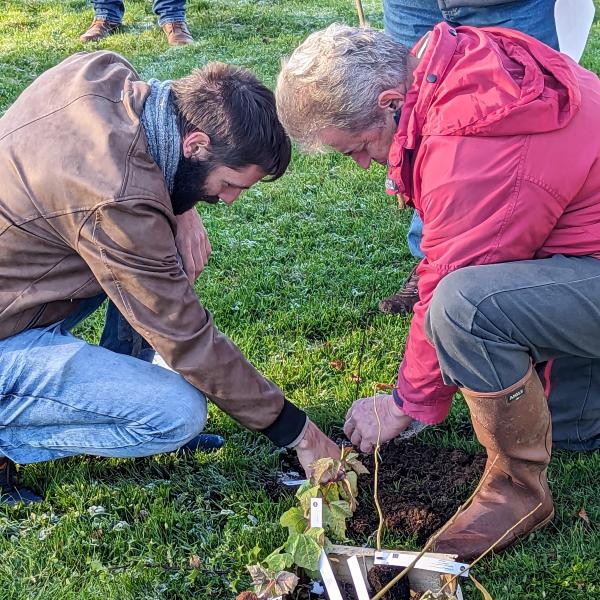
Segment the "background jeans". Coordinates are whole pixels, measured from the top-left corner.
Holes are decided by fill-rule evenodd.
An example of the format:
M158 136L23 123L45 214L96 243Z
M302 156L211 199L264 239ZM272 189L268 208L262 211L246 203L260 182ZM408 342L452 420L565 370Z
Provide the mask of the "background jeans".
M167 23L176 22L185 20L185 0L153 0L153 11L158 17L158 23L161 26ZM125 11L124 0L94 0L95 17L105 19L114 22L122 22Z
M460 7L447 10L441 10L436 0L383 0L385 33L411 49L422 36L439 22L445 20L453 26L465 25L472 26L495 26L516 29L534 37L558 50L558 40L554 16L555 0L522 0L484 7ZM423 224L416 211L412 219L407 238L409 250L417 259L425 256L420 248Z
M175 450L196 436L204 427L207 415L206 398L179 374L150 363L153 352L147 343L129 325L113 306L109 305L102 343L107 347L91 345L72 335L69 330L100 306L105 297L101 295L81 302L76 312L63 321L44 328L31 329L0 341L0 453L18 463L31 463L80 454L119 457L137 457Z

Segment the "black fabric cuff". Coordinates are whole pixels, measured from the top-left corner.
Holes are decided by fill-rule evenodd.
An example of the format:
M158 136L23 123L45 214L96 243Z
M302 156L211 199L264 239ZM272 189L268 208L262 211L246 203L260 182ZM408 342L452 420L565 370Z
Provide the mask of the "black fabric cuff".
M287 400L284 400L283 408L281 412L274 422L266 428L259 431L270 439L276 445L280 447L285 447L293 443L300 435L306 423L307 415L303 411Z
M402 408L404 403L402 398L400 397L396 388L394 386L392 393L393 398L396 404L399 408Z

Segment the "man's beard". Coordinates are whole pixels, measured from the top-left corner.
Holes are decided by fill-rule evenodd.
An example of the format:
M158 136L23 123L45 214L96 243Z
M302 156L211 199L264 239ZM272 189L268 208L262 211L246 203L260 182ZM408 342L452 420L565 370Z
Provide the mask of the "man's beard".
M171 195L171 200L174 213L176 215L182 214L192 208L199 201L215 204L219 201L219 196L212 196L207 193L205 188L208 176L212 170L216 165L215 161L210 159L202 160L182 157L179 162L174 181L174 186Z

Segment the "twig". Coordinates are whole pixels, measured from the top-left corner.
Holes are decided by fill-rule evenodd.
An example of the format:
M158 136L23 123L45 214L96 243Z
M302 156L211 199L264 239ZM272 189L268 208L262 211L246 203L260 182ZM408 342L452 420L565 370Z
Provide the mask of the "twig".
M443 534L454 522L457 518L466 508L480 490L495 465L498 455L496 455L489 468L484 474L474 491L469 497L458 509L448 522L444 526L431 536L423 548L410 564L376 594L371 600L379 600L395 585L405 576L431 547L442 533Z
M543 504L541 501L537 506L526 514L507 530L490 546L483 553L470 563L469 567L469 571L481 560L488 554L517 527L524 521L535 513ZM439 591L441 592L460 576L456 575L446 583Z
M137 563L131 562L120 565L115 565L107 566L107 570L110 572L129 569L130 568L139 568L140 566L146 569L159 569L166 572L193 571L199 570L204 573L219 576L229 575L230 571L224 571L193 567L186 565L168 565Z
M359 19L359 23L360 27L364 27L367 25L366 24L362 2L361 0L355 0Z
M379 457L381 433L381 422L378 414L376 400L376 395L373 398L373 406L378 426L378 432L374 456L374 487L373 496L379 519L376 537L376 550L381 551L381 537L384 524L384 518L381 506L379 501L378 494L379 466Z

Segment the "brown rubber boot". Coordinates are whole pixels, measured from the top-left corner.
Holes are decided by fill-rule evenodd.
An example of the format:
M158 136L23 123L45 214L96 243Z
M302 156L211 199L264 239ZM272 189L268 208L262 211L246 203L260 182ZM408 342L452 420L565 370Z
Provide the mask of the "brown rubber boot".
M121 23L109 21L105 19L101 19L95 18L90 27L85 33L80 36L80 40L85 43L98 41L116 32L121 27Z
M171 46L178 46L190 44L194 42L193 38L190 33L185 21L167 23L161 26L167 37L168 44Z
M483 393L461 390L469 407L474 430L480 443L487 449L486 479L469 506L435 542L433 551L458 555L459 559L468 562L484 553L522 518L541 504L536 510L494 547L494 551L498 552L550 522L554 515L553 502L546 475L551 453L552 436L550 415L541 382L535 370L531 369L522 380L504 391L495 393Z
M419 301L418 282L418 278L415 267L404 282L401 289L393 295L380 301L379 306L380 312L387 314L394 314L407 315L412 313L414 305Z

